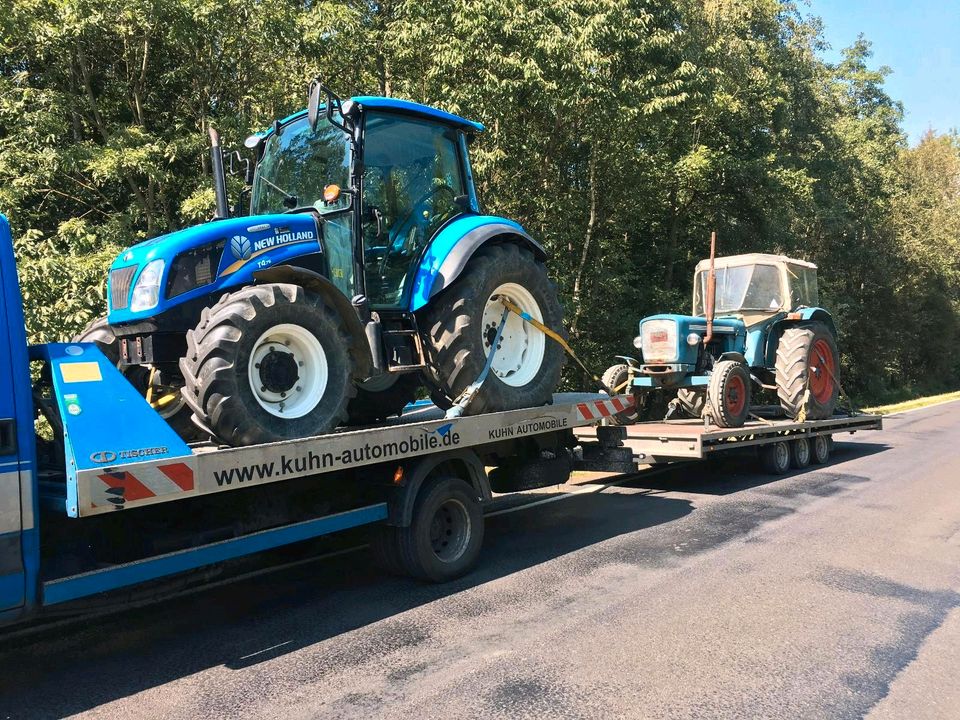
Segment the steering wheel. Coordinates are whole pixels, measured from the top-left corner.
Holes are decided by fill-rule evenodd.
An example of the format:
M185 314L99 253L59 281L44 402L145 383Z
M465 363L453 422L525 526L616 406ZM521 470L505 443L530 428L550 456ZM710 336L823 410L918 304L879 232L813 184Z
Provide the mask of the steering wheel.
M441 191L449 192L455 199L458 195L455 189L444 183L436 186L432 188L422 195L413 205L411 209L394 227L401 231L413 219L416 214L422 210L422 206L430 199ZM382 277L386 269L387 260L394 252L394 247L395 241L387 244L379 265L379 273ZM404 247L408 244L408 240L410 236L410 232L408 229L404 234L405 239L402 244Z

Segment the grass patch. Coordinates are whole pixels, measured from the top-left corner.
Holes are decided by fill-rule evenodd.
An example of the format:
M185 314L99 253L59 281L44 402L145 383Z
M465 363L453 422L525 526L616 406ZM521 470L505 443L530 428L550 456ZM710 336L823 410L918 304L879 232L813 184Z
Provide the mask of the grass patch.
M865 408L863 412L885 415L918 408L935 405L954 400L960 400L960 391L955 391L936 395L918 398L893 404L869 408Z

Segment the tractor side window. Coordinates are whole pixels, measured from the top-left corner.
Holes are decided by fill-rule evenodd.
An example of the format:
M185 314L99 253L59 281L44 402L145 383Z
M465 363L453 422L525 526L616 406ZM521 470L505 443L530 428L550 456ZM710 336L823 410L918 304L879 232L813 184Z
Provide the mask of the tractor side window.
M461 211L455 199L466 193L456 132L445 126L396 115L371 113L365 119L363 161L364 170L362 210L367 290L372 305L398 306L407 296L423 249L442 224Z
M810 307L816 307L819 303L817 278L816 269L793 265L787 265L787 268L791 291L791 297L792 309L803 306Z

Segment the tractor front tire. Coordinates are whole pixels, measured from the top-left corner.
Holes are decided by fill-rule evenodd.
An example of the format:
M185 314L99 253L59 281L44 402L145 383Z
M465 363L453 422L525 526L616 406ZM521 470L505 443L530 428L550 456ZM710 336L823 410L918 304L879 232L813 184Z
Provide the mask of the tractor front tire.
M240 446L302 438L326 433L347 420L347 404L356 392L353 375L355 366L350 354L350 340L341 317L320 297L297 285L276 283L246 287L221 298L216 305L204 309L197 328L187 333L187 354L179 363L186 382L182 394L198 422L228 445Z
M684 413L693 418L701 418L706 406L706 392L702 389L696 390L688 388L680 388L677 392L677 400Z
M614 425L631 425L637 422L639 418L644 397L633 392L633 388L627 385L630 378L630 367L625 364L618 364L610 367L605 371L601 379L604 386L614 395L632 395L634 402L629 409L615 415L610 416L609 421Z
M780 403L787 415L794 419L817 420L831 417L837 402L839 390L837 379L839 372L839 359L836 342L832 333L823 323L812 323L804 327L792 327L785 330L780 339L776 355L776 384Z
M745 422L750 412L750 394L751 380L749 371L741 362L724 360L716 363L711 374L707 392L707 402L715 424L720 427L729 428L741 427Z
M446 398L454 400L481 375L502 317L504 306L496 298L501 295L553 331L562 332L562 312L555 286L548 278L545 267L530 251L513 244L482 246L470 260L456 281L431 301L418 318L425 340L425 349L432 367L433 380ZM514 313L510 312L488 376L465 411L470 414L534 407L549 403L559 381L564 355L560 345Z
M416 399L419 390L423 384L418 373L407 373L405 374L388 374L376 377L364 382L356 382L357 394L348 404L348 425L366 425L376 423L392 416L400 415L406 405Z

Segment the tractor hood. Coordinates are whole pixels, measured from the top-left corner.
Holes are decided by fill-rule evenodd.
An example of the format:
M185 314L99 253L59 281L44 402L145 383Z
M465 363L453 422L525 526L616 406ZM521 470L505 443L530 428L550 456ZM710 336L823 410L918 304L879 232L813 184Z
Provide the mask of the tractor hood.
M222 289L251 282L253 272L295 256L322 251L319 228L315 217L307 212L240 217L214 221L161 236L136 245L117 257L110 268L107 292L110 324L145 320L190 300L215 293Z
M699 341L692 345L687 341L688 336L695 333L701 340L706 332L706 318L699 316L687 316L672 314L661 314L644 318L639 325L639 336L636 343L642 351L644 364L671 364L694 365L697 361ZM738 337L742 343L746 333L745 325L742 320L732 317L719 317L714 319L713 326L714 339L723 339L724 349L735 344Z

